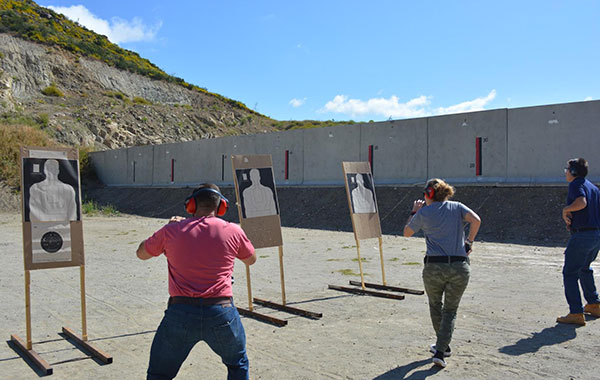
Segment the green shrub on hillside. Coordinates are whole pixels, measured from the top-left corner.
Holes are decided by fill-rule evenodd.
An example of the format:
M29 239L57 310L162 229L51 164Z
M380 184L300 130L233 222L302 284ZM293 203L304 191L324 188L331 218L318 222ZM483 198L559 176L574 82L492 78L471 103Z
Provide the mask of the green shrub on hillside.
M79 147L79 160L80 172L81 178L93 179L97 179L97 177L90 158L89 153L93 151L93 147L82 146L84 147Z
M141 104L150 105L153 103L148 100L144 98L136 96L133 98L133 102L136 104Z
M27 125L17 125L4 123L0 123L0 181L4 181L7 185L13 188L19 188L20 184L20 166L19 162L21 146L56 147L60 145L51 139L47 134L40 130Z
M277 121L272 123L272 126L280 130L288 130L301 129L316 128L327 127L341 125L351 125L356 123L352 120L348 121L336 121L330 120L326 121L304 120L292 120L290 121Z
M32 127L43 127L42 119L41 121L40 118L41 115L36 118L28 115L24 115L22 109L19 109L13 112L5 112L0 115L0 125L4 124L7 125L24 125Z
M49 123L49 115L46 113L42 113L37 116L36 120L42 128L48 127Z
M47 87L41 91L43 94L47 96L62 97L64 96L64 93L53 84Z
M45 132L39 129L40 124L36 124L35 120L29 120L27 124L15 122L18 120L28 120L26 119L10 119L4 114L0 116L0 180L9 186L16 189L20 187L20 168L19 159L21 146L52 147L61 147L61 145L55 141ZM89 153L94 150L90 147L79 147L80 174L82 179L89 179L93 180L97 178L89 157ZM37 117L44 120L47 114L41 114Z
M129 101L129 97L125 94L121 92L117 91L107 91L103 93L105 94L104 95L109 97L119 99L125 101Z

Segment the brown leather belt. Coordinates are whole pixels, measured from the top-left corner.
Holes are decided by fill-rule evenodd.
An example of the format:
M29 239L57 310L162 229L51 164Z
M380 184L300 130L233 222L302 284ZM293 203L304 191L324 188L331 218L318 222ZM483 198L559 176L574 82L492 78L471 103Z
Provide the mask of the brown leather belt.
M184 304L201 306L210 305L232 305L232 297L226 297L206 298L190 297L178 296L174 296L169 298L168 305L177 304Z

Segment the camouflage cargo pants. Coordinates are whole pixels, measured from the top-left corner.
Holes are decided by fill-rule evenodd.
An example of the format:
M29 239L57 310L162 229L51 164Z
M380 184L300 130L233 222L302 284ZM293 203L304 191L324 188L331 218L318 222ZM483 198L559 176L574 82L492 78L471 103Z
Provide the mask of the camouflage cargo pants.
M468 284L470 276L470 265L466 262L455 262L451 263L426 263L423 270L423 277L424 285L428 298L431 318L433 326L437 336L436 347L438 351L445 351L450 343L454 329L458 307L462 296Z

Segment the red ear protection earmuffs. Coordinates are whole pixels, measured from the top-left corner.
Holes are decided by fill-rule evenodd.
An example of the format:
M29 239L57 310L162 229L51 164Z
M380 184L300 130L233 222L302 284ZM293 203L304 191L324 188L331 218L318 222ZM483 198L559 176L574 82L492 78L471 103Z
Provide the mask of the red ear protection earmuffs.
M210 192L214 193L218 195L220 199L219 204L216 210L216 216L224 216L228 209L228 205L229 201L218 191L214 189L208 187L204 187L197 190L193 192L190 196L185 199L185 209L189 214L194 215L196 211L197 207L196 202L196 196L203 192Z
M431 186L427 186L424 190L424 194L426 198L431 199L433 199L435 195L435 189Z

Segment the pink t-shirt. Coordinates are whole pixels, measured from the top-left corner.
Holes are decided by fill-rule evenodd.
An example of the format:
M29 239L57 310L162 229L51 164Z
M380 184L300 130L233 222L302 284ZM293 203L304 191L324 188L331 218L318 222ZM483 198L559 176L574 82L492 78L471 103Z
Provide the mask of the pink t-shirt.
M199 218L189 218L179 222L167 224L145 241L145 248L148 253L154 256L158 256L163 252L167 258L169 275L169 296L179 296L208 298L232 296L231 277L233 270L235 258L244 259L251 257L254 252L254 248L242 229L238 225L230 223L216 217L203 217Z

